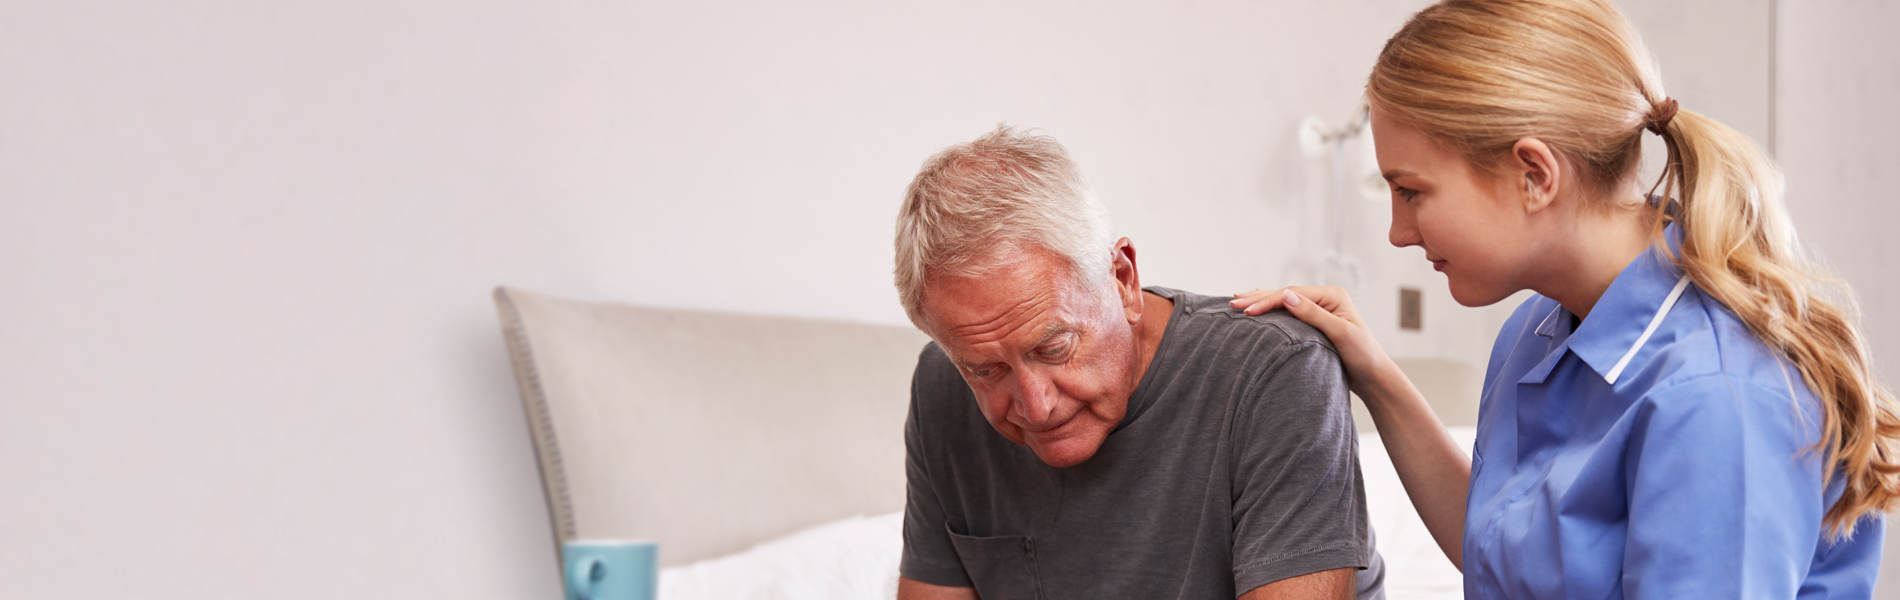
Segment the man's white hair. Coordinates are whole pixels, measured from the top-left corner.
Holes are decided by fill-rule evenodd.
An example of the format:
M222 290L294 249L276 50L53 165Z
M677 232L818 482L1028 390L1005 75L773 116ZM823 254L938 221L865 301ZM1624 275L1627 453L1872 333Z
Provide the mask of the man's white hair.
M980 276L1005 260L1035 249L1044 249L1067 261L1084 290L1100 291L1108 276L1114 250L1107 211L1064 148L1050 136L1019 132L1005 125L975 140L947 148L926 161L909 186L897 219L894 281L911 322L927 332L921 309L928 276L935 274L968 277Z

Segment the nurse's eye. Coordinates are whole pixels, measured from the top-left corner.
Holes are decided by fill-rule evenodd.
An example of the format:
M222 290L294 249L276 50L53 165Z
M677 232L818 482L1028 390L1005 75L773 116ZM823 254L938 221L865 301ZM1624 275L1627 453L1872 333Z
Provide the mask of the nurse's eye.
M1413 199L1419 192L1415 190L1401 186L1395 186L1393 189L1394 194L1401 198L1404 202L1410 203Z

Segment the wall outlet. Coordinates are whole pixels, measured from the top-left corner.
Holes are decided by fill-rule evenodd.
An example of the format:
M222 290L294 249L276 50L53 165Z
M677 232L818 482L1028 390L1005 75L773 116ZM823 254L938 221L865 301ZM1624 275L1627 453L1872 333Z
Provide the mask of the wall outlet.
M1422 294L1420 290L1415 288L1400 288L1400 294L1399 327L1404 330L1410 330L1417 331L1422 329Z

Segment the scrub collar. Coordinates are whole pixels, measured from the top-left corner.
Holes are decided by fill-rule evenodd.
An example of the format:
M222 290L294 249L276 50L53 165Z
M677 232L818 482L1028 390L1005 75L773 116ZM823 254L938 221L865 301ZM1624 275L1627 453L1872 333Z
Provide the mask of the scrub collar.
M1624 268L1592 308L1591 314L1580 323L1566 342L1570 349L1606 379L1618 363L1643 334L1652 319L1670 296L1683 274L1670 257L1680 249L1681 235L1677 225L1671 224L1664 230L1664 239L1669 248L1668 253L1653 245ZM1664 331L1659 331L1645 345L1656 346L1673 339L1673 334L1663 338ZM1649 354L1645 349L1634 354L1639 359ZM1556 310L1565 311L1560 305Z

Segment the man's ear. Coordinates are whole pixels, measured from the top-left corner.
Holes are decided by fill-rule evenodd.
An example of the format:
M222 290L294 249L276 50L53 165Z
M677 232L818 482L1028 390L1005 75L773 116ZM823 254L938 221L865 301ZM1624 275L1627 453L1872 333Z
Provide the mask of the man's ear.
M1126 318L1131 325L1139 322L1144 310L1144 297L1141 290L1136 261L1136 251L1129 238L1123 237L1118 240L1113 249L1112 272L1116 282L1116 291L1123 307Z
M1555 152L1549 145L1535 138L1524 138L1517 141L1511 150L1515 171L1520 175L1519 192L1523 194L1523 205L1527 213L1538 213L1551 206L1561 192L1565 174L1564 165Z

